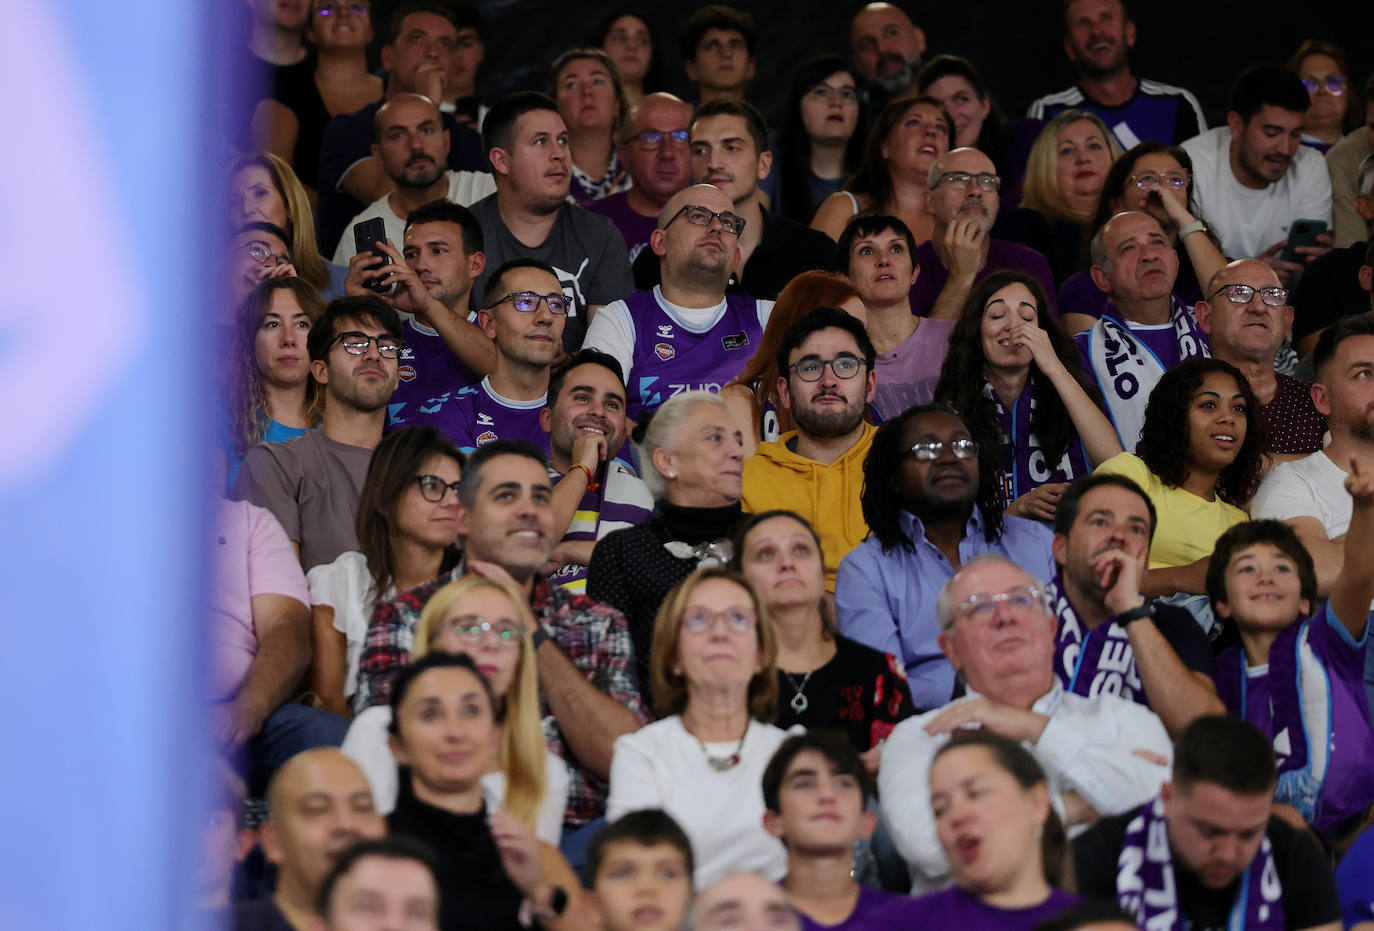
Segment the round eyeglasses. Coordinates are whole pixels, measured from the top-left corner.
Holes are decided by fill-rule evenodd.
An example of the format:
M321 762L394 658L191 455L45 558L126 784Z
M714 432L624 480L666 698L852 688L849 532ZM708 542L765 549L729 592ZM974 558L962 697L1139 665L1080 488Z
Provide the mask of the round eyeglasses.
M808 357L790 365L788 369L794 371L803 382L816 382L822 378L825 368L829 366L837 379L851 379L864 367L864 360L848 354L842 354L830 359L823 359Z
M472 615L464 615L453 619L450 623L451 629L462 639L471 643L478 643L485 639L488 634L494 634L498 644L502 646L514 647L518 646L524 634L524 630L519 625L506 621L489 622L480 616Z

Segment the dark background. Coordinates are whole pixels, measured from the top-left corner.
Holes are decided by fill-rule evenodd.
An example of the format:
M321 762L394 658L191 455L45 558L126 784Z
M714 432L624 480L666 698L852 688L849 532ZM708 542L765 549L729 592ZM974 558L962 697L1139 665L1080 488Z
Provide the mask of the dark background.
M1374 3L1350 0L1317 2L1262 0L1246 3L1211 0L1157 0L1130 4L1138 35L1131 59L1135 75L1189 88L1199 99L1211 125L1223 123L1231 81L1244 66L1257 61L1283 62L1306 37L1335 41L1350 55L1353 86L1360 87L1374 62ZM945 51L970 58L1006 115L1020 116L1033 98L1071 85L1075 76L1062 51L1061 0L1038 0L1026 3L947 0L940 3L898 3L927 34L927 58ZM689 91L677 49L677 32L697 3L627 6L614 2L552 2L548 0L486 0L478 5L486 21L486 55L480 88L486 99L516 88L544 88L548 64L560 51L578 44L597 44L597 29L613 10L631 8L649 22L670 89L686 97ZM747 93L776 121L795 65L828 51L849 57L848 24L861 3L789 2L782 0L757 0L733 4L754 14L759 26L756 76Z

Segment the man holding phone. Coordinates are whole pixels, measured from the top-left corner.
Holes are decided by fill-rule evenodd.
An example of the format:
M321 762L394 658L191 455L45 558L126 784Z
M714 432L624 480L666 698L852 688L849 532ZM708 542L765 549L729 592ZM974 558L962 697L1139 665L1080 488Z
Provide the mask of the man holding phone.
M1220 237L1222 252L1233 258L1257 258L1274 269L1286 286L1296 281L1308 262L1330 249L1332 241L1326 231L1331 219L1331 181L1320 153L1300 143L1305 114L1311 102L1299 76L1275 65L1255 65L1242 72L1233 88L1226 126L1204 132L1182 144L1193 161L1193 184L1202 214Z
M429 98L413 93L402 93L388 100L376 113L376 141L371 148L395 188L373 202L351 220L352 235L344 234L332 258L335 265L347 265L356 253L376 242L390 240L393 244L402 242L407 219L411 211L438 199L445 199L466 206L494 191L495 185L490 174L482 172L445 170L449 153L450 132L444 129L440 110ZM382 220L383 234L359 237L361 227L378 219Z

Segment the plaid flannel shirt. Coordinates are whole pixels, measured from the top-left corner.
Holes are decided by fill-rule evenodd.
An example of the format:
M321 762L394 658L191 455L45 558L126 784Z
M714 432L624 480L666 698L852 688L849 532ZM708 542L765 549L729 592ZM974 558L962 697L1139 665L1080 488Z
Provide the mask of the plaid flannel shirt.
M648 719L635 675L630 632L624 617L615 608L553 586L543 577L536 584L529 604L537 619L551 627L556 644L594 687L633 712L642 723ZM375 606L360 661L355 711L389 702L392 677L410 658L414 630L424 605L437 590L463 574L462 567ZM548 747L568 764L570 779L565 823L574 828L604 815L608 782L585 768L571 754L562 731L541 694L542 724Z

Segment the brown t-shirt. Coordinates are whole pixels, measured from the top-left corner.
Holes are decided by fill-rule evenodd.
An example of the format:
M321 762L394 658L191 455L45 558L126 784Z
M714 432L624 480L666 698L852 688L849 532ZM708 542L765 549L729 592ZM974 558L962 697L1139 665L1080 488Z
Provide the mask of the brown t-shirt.
M372 449L342 444L327 437L320 427L282 443L263 443L248 451L230 496L271 510L291 540L300 545L301 562L305 571L333 560L342 553L357 549L355 522L360 492L372 455Z
M1320 450L1327 427L1325 418L1317 411L1311 398L1309 382L1277 372L1277 389L1270 403L1259 408L1259 416L1268 431L1264 452L1287 454L1309 454Z

